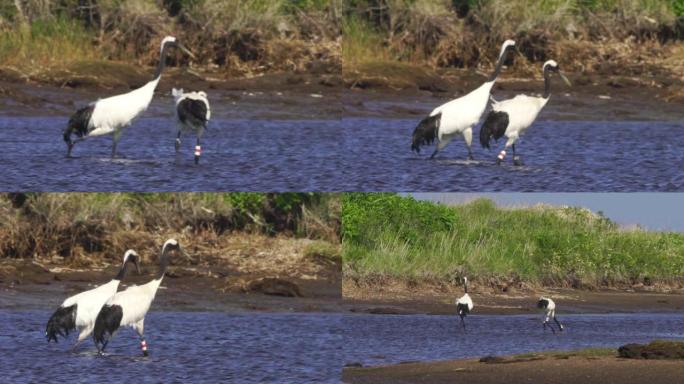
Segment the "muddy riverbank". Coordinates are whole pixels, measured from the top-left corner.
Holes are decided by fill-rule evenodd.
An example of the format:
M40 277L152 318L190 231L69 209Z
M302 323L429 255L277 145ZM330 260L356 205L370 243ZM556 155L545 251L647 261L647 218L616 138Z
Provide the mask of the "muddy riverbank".
M396 383L428 383L435 384L465 381L469 383L550 383L558 384L565 383L594 383L599 384L648 382L655 383L678 382L684 372L684 366L680 361L623 359L611 356L573 356L571 352L567 355L549 356L539 356L535 358L519 359L504 359L499 363L489 363L481 362L477 359L422 363L411 363L388 366L365 368L345 367L342 375L344 383L371 383L375 384Z
M324 258L303 259L298 268L282 259L275 263L287 264L279 268L262 265L250 267L248 259L242 263L226 262L222 263L210 262L175 265L171 266L163 282L154 304L158 310L188 311L223 311L230 312L253 311L280 312L338 312L341 304L341 269L338 262ZM115 275L118 265L98 265L87 268L65 267L63 263L53 263L45 260L37 261L3 260L0 264L0 309L29 310L56 307L67 297L107 282ZM140 275L130 270L121 287L135 284L143 284L155 277L156 265L143 265Z

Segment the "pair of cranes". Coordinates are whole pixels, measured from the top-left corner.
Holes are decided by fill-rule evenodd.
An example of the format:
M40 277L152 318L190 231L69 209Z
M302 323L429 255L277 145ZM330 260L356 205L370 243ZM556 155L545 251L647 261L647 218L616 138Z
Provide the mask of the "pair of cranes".
M537 303L537 308L545 311L545 317L543 323L544 331L548 326L554 334L555 330L550 323L551 318L555 322L558 327L559 331L563 331L564 327L555 316L555 312L556 306L554 301L550 298L542 296ZM468 292L468 282L467 277L464 277L464 295L457 299L455 303L456 304L457 312L460 318L464 332L466 329L465 318L472 310L474 306L473 301Z
M113 135L112 158L116 156L117 144L125 128L129 126L148 108L165 67L166 57L169 48L177 47L190 56L195 56L172 36L167 36L161 42L160 59L157 69L152 79L141 87L130 92L98 100L76 111L71 117L63 134L63 138L67 146L67 157L70 157L75 144L87 138L105 135ZM180 149L180 140L181 132L188 131L195 131L197 138L194 152L195 158L195 164L199 162L201 151L200 139L211 117L210 106L205 92L186 92L174 88L172 92L175 102L175 109L178 128L175 146L177 154ZM72 134L77 137L72 140Z
M549 99L550 95L551 75L556 73L570 86L568 79L561 73L558 63L553 60L546 61L542 68L545 83L544 92L541 97L535 97L524 95L518 95L514 98L498 102L492 99L490 95L493 86L500 73L507 56L515 47L515 41L507 40L502 45L495 69L486 82L476 89L464 96L446 103L436 108L416 126L413 132L411 149L419 154L421 146L430 145L436 140L436 147L430 158L434 158L447 144L459 135L463 137L468 149L468 160L473 160L471 145L474 126L479 122L489 103L490 99L493 101L492 108L481 128L479 136L480 144L485 148L490 148L491 139L497 140L504 136L508 139L503 149L497 156L497 164L501 164L505 157L509 148L513 148L513 161L515 165L522 165L520 158L516 153L515 143L519 138L532 124Z
M147 342L144 337L144 320L169 265L169 253L173 251L179 252L186 257L190 258L180 246L177 240L169 239L163 245L159 258L159 269L154 279L144 285L132 286L123 291L117 292L118 286L125 276L128 264L133 262L139 274L140 256L133 250L126 251L120 268L114 279L107 283L92 289L67 298L48 320L45 333L48 341L58 341L58 336L66 337L73 330L78 330L79 334L76 344L72 347L72 351L91 334L101 355L113 335L121 326L130 326L137 332L141 341L140 345L143 355L148 356Z

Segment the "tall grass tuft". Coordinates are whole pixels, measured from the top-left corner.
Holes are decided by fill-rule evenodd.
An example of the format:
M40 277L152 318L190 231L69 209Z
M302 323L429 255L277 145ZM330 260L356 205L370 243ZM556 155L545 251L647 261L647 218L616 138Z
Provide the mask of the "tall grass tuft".
M482 281L497 280L522 281L534 284L561 286L609 286L639 282L647 279L668 282L680 279L684 270L684 234L638 230L624 230L608 219L583 208L538 206L527 208L505 209L496 207L492 201L483 199L459 206L446 206L391 194L345 194L343 201L343 257L349 268L359 275L371 277L384 276L398 279L449 282L455 281L464 274Z

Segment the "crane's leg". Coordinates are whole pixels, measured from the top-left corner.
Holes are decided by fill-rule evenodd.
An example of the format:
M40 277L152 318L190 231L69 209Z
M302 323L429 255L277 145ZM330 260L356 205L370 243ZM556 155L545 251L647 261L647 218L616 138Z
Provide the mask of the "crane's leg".
M516 155L516 149L515 144L512 144L513 156L513 164L516 166L520 166L524 165L521 159L520 160L520 156Z
M195 148L194 155L195 164L198 164L201 153L200 136L199 132L198 134Z
M178 152L179 152L181 143L180 136L181 138L181 129L178 129L176 141L175 139L175 151Z
M559 328L559 329L562 333L563 329L563 326L555 316L554 315L553 319Z
M502 163L507 153L508 148L512 146L517 140L517 135L513 136L513 135L508 138L508 139L503 150L501 151L497 157L497 161L496 164L499 165Z
M141 344L140 345L143 356L147 356L149 355L147 347L148 347L147 343L144 337L144 318L134 325L134 328L138 334L141 340Z
M453 138L453 136L449 135L443 135L441 139L438 139L438 142L434 151L430 157L430 159L433 159Z
M472 127L468 127L467 129L463 131L463 137L468 149L468 160L474 160L471 147L472 141Z
M121 136L122 132L121 128L120 130L116 130L113 135L113 139L112 156L111 154L112 159L116 157L116 152L117 144Z
M72 347L70 351L75 354L77 348L83 340L89 336L92 332L93 328L93 326L89 326L83 329L82 329L77 340L76 344Z
M464 320L465 316L464 315L460 315L461 322L464 332L466 331L466 325Z

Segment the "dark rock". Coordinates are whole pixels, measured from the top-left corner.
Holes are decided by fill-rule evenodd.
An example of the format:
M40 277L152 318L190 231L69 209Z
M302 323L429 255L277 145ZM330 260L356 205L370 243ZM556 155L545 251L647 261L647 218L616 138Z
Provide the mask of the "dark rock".
M271 295L289 297L302 297L301 291L298 285L290 281L278 278L263 278L251 281L247 284L246 289L247 292L260 293L267 295Z

